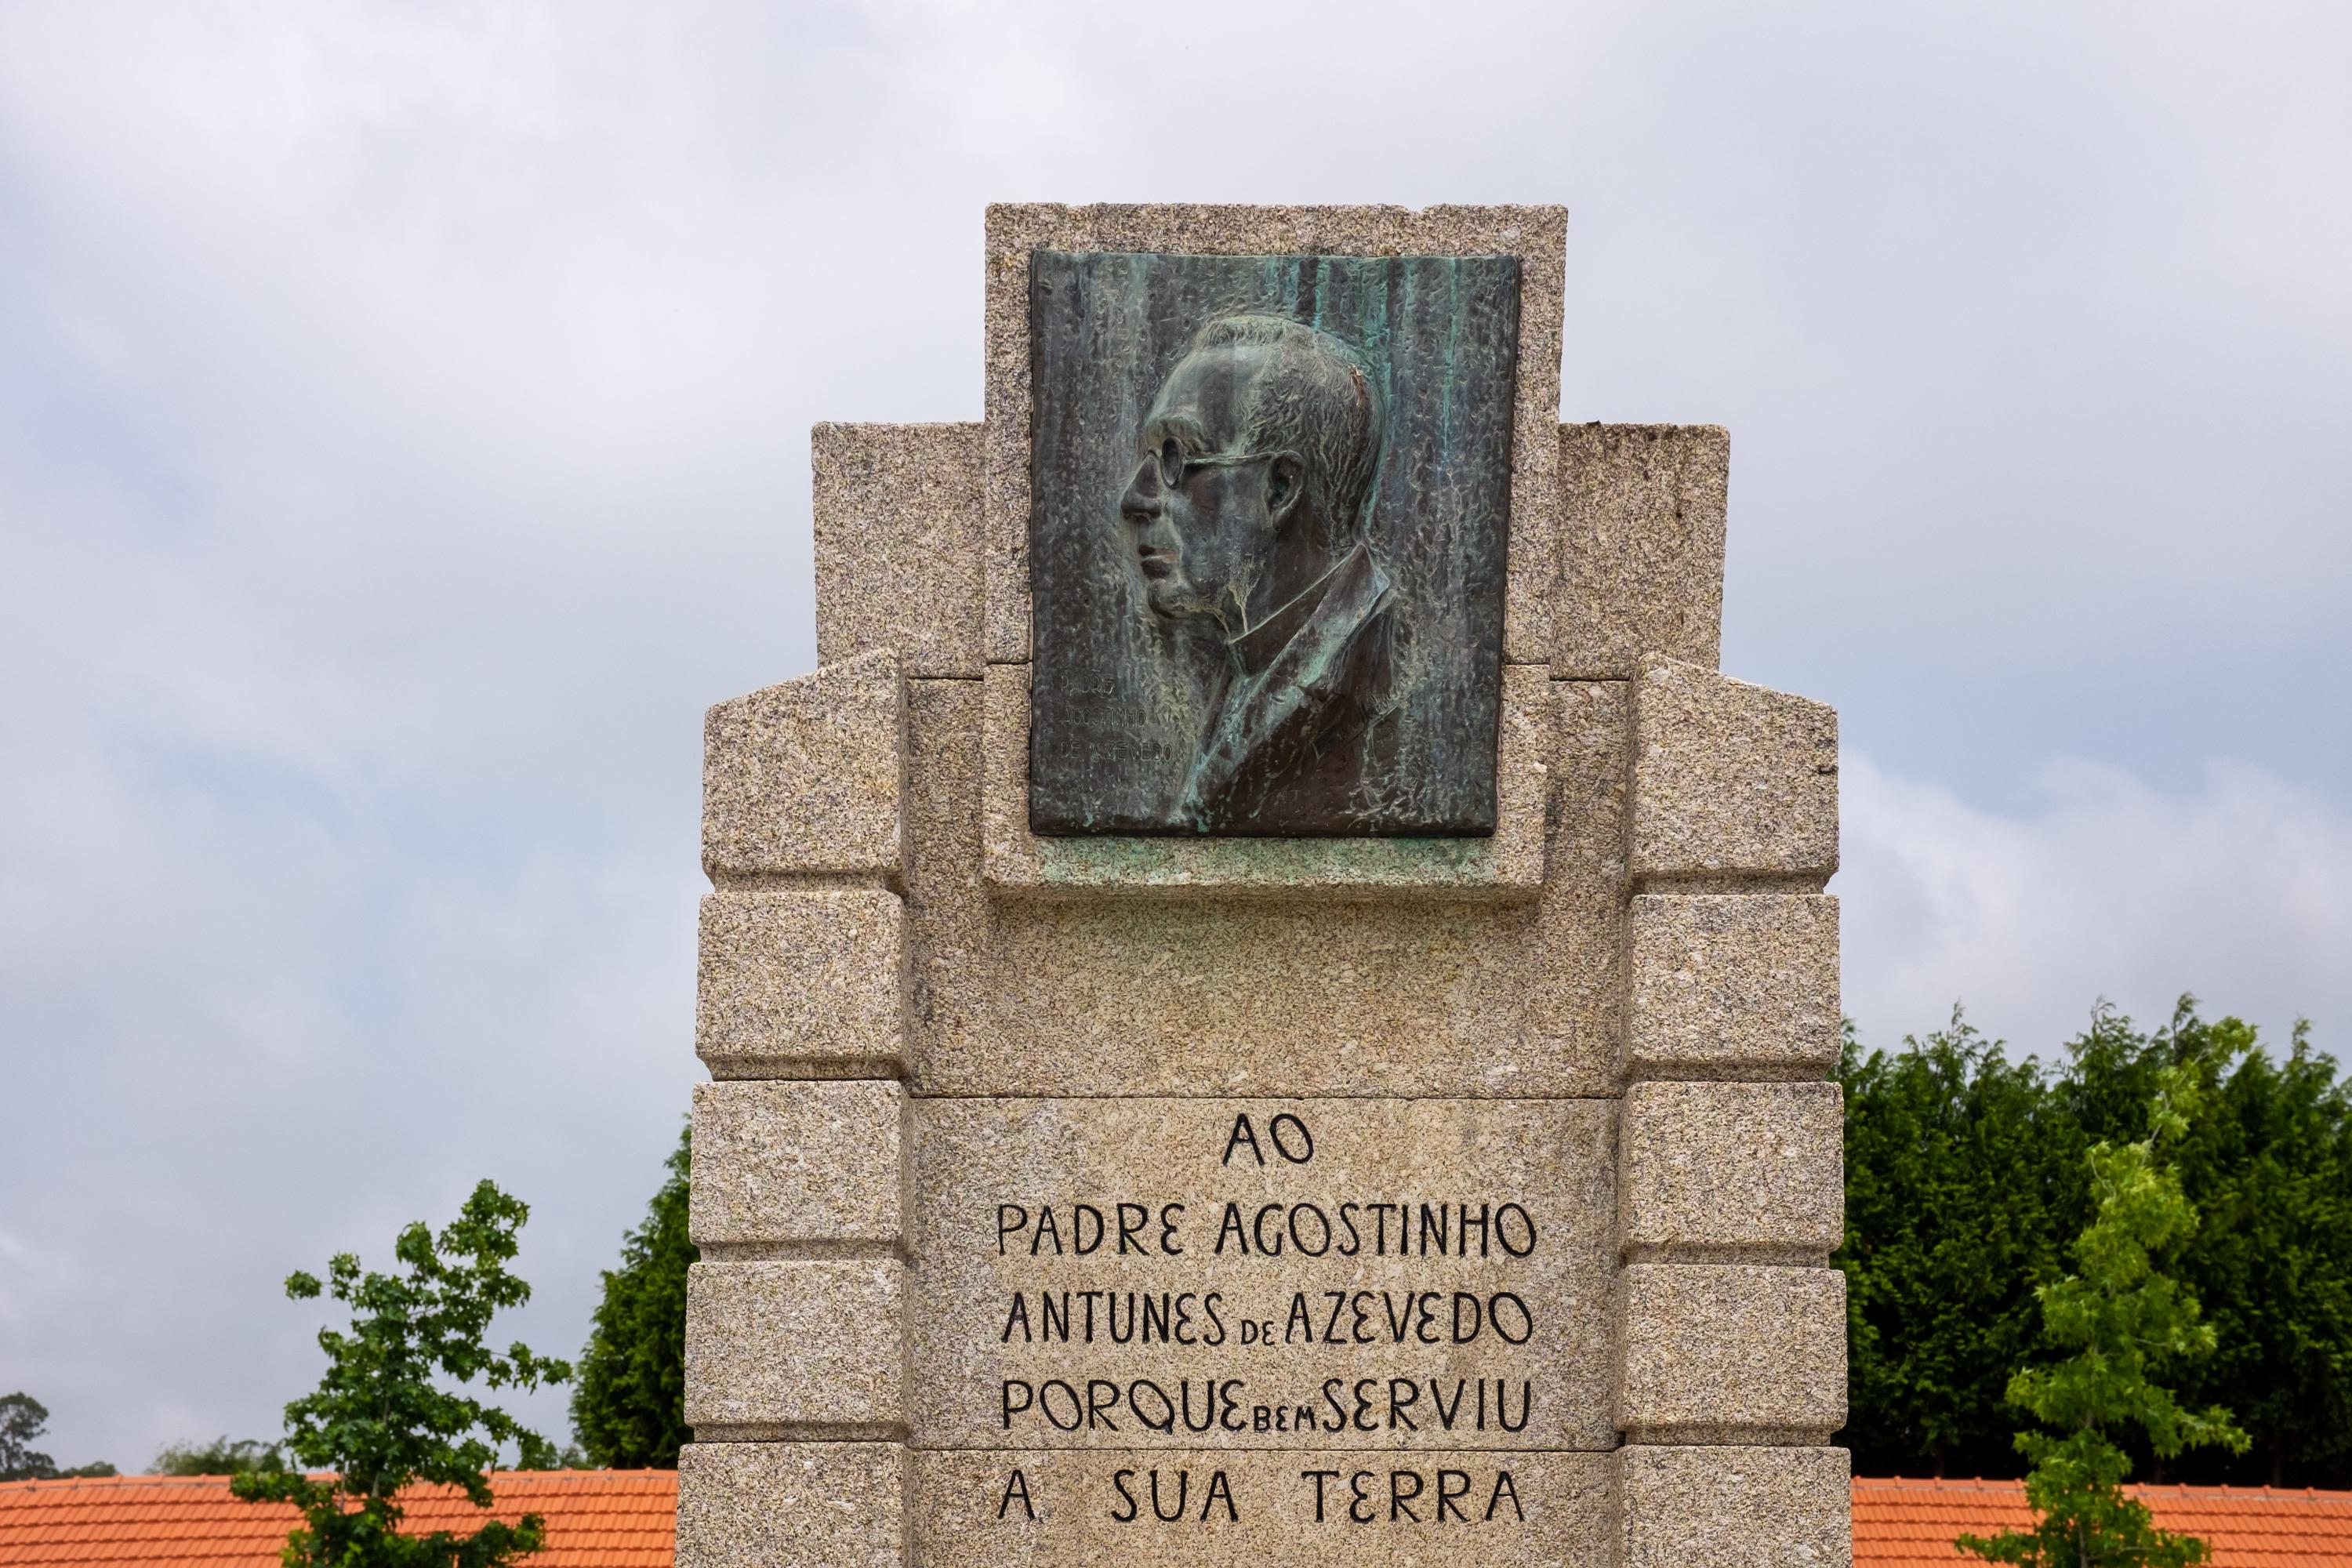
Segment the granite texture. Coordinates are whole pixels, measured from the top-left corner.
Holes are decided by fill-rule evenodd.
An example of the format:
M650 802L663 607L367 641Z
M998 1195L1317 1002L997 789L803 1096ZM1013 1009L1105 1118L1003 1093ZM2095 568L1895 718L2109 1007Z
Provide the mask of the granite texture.
M750 1248L904 1247L906 1226L906 1094L897 1081L864 1082L726 1082L695 1086L690 1163L689 1237L699 1248Z
M703 1442L719 1436L902 1437L905 1425L905 1265L893 1258L834 1260L696 1262L688 1271L685 1373L685 1418Z
M1552 657L1549 615L1557 556L1559 384L1566 213L1559 206L1475 207L998 205L988 208L985 242L985 647L992 662L1025 662L1032 637L1029 576L1031 364L1028 321L1029 255L1036 249L1159 251L1200 255L1513 255L1521 261L1517 379L1514 405L1510 546L1503 654L1507 662L1544 663Z
M1617 1451L1616 1489L1622 1509L1617 1568L1848 1568L1852 1562L1850 1458L1846 1450L1833 1447L1665 1447L1631 1446Z
M818 658L826 665L884 650L897 650L908 677L978 677L983 662L982 540L974 494L982 466L982 426L976 424L820 424L812 432L814 567Z
M741 877L845 876L896 878L903 864L905 689L897 652L884 649L711 707L706 718L703 797L703 864L715 884Z
M1556 208L997 207L987 221L984 426L820 426L814 436L821 670L713 708L707 731L698 1050L721 1081L698 1090L688 1334L678 1555L683 1565L925 1563L930 1568L1478 1562L1644 1568L1670 1562L1847 1568L1845 1457L1824 1444L1845 1419L1844 1277L1814 1266L1838 1237L1838 1100L1828 1073L1838 1040L1835 901L1813 896L1836 866L1836 726L1829 708L1717 676L1727 440L1717 428L1558 425L1564 214ZM1521 259L1496 834L1491 841L1036 841L1025 827L1026 660L1031 654L1028 257L1036 248L1356 256L1513 254ZM1253 1220L1407 1203L1524 1205L1541 1244L1520 1257L1325 1253L1220 1251L1226 1204ZM1247 1429L1009 1424L1005 1379L1082 1389L1216 1381ZM1186 1252L999 1249L1003 1203L1068 1224L1180 1205ZM1118 1335L1120 1303L1214 1292L1219 1343ZM1520 1430L1436 1415L1431 1391L1496 1384L1530 1391ZM1414 1516L1452 1476L1479 1510L1507 1469L1526 1516L1475 1522ZM1526 1342L1451 1339L1461 1300L1526 1305ZM1104 1340L1045 1341L1045 1293L1101 1306ZM1147 1477L1189 1474L1187 1523L1154 1519ZM1420 1417L1324 1427L1334 1387L1349 1400ZM1293 1163L1272 1146L1275 1115L1315 1130L1314 1158ZM1244 1113L1269 1145L1263 1165L1228 1145ZM1293 1304L1344 1308L1299 1338ZM1200 1518L1215 1473L1236 1509ZM1335 1472L1319 1522L1309 1471ZM1346 1517L1354 1476L1376 1518Z
M911 1077L919 1094L1158 1095L1261 1094L1537 1097L1614 1094L1622 996L1623 826L1626 728L1623 683L1548 682L1551 717L1546 882L1535 903L1505 905L1365 898L1363 901L991 899L982 876L981 683L919 680L910 686L913 760L908 908L912 965Z
M780 1563L827 1568L903 1568L908 1542L907 1494L910 1468L905 1448L896 1443L690 1443L681 1449L677 1462L677 1568L772 1568Z
M1003 1383L1151 1381L1164 1391L1235 1379L1241 1410L1316 1408L1318 1425L1271 1438L1254 1425L1176 1440L1221 1446L1609 1448L1615 1441L1609 1378L1613 1195L1612 1107L1601 1100L1078 1100L923 1099L915 1102L916 1270L926 1303L912 1325L913 1441L922 1447L1118 1447L1156 1441L1124 1402L1069 1431L1031 1408L1007 1426ZM1378 1387L1378 1432L1330 1430L1329 1380ZM1042 1298L1067 1293L1081 1315L1088 1290L1109 1291L1093 1341L1046 1332ZM1138 1300L1189 1293L1192 1343L1136 1333ZM1397 1236L1372 1203L1413 1205L1411 1248ZM1081 1254L1079 1204L1097 1209L1103 1243ZM1477 1414L1499 1380L1513 1427ZM1402 1421L1391 1424L1388 1379L1408 1380ZM1465 1247L1460 1205L1490 1216ZM1276 1343L1251 1343L1244 1323L1274 1324ZM1250 1118L1251 1142L1235 1146L1237 1117ZM1129 1203L1129 1236L1118 1237L1119 1203ZM1434 1412L1433 1400L1450 1404L1451 1426ZM1423 1226L1423 1203L1444 1227Z
M1693 664L1648 656L1633 686L1636 735L1630 867L1634 879L1745 878L1790 879L1815 889L1837 869L1837 732L1834 710L1822 704L1726 678Z
M1181 1450L916 1453L915 1558L927 1568L1074 1568L1080 1564L1118 1564L1124 1568L1426 1568L1438 1563L1508 1563L1513 1568L1612 1568L1613 1518L1610 1456L1565 1453L1213 1452ZM1153 1510L1152 1471L1160 1477L1160 1512L1181 1517L1161 1523ZM1234 1508L1208 1500L1218 1474ZM1323 1472L1324 1511L1317 1517L1314 1470ZM1011 1488L1017 1469L1030 1502L1025 1507ZM1500 1473L1511 1476L1510 1490L1497 1498ZM1123 1469L1129 1498L1123 1500L1116 1479Z
M1626 1067L1629 1077L1712 1079L1819 1078L1834 1070L1841 1043L1838 904L1832 896L1798 894L1641 895L1631 900Z
M986 675L982 741L983 873L990 888L1013 896L1074 898L1362 899L1368 896L1524 901L1535 899L1543 883L1545 810L1555 700L1542 666L1504 667L1496 767L1497 822L1492 837L1195 837L1143 836L1039 837L1030 831L1026 791L1030 734L1029 666L996 665Z
M905 915L899 896L881 888L720 893L702 900L698 950L696 1049L716 1078L790 1078L897 1077L904 1071L907 973Z
M1729 436L1722 427L1595 424L1560 426L1560 568L1553 616L1552 672L1556 678L1630 679L1644 654L1659 654L1713 669L1718 660L1726 531Z
M1618 1424L1631 1443L1822 1443L1846 1422L1845 1276L1837 1269L1734 1265L1641 1264L1622 1270Z
M1843 1237L1843 1092L1836 1083L1646 1083L1631 1085L1623 1100L1620 1134L1621 1241L1628 1258L1644 1261L1756 1261L1824 1264Z

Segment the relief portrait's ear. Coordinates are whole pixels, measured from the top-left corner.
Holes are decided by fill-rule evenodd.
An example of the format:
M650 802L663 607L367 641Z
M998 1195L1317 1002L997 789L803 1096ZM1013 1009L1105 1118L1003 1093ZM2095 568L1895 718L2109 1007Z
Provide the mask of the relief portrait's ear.
M1265 508L1269 521L1277 529L1283 526L1304 495L1304 463L1294 453L1285 452L1276 455L1267 464Z

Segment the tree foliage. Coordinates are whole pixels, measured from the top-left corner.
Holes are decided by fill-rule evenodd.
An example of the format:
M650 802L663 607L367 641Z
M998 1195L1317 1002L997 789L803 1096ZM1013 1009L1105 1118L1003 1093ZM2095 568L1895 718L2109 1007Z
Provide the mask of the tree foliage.
M2061 1362L2021 1369L2011 1382L2007 1396L2048 1429L2021 1432L2015 1445L2032 1462L2025 1489L2036 1526L1988 1538L1962 1534L1956 1544L1988 1560L2032 1568L2188 1568L2210 1554L2203 1541L2158 1530L2146 1506L2120 1490L2133 1460L2112 1436L2117 1428L2137 1428L2158 1458L2212 1446L2243 1452L2249 1440L2220 1406L2190 1410L2155 1378L2162 1369L2212 1353L2217 1338L2193 1295L2160 1267L2164 1258L2195 1232L2199 1218L2168 1157L2187 1132L2213 1064L2193 1057L2159 1068L2145 1139L2121 1146L2102 1141L2086 1156L2095 1215L2072 1248L2078 1269L2037 1291L2048 1339L2075 1352Z
M1838 1260L1849 1275L1852 1361L1848 1442L1861 1473L2018 1474L2006 1384L2019 1367L2074 1353L2048 1334L2035 1292L2067 1271L2070 1241L2096 1217L2088 1150L2146 1140L2162 1074L2196 1063L2201 1109L2167 1153L2201 1221L2167 1268L2199 1300L2220 1342L2215 1354L2177 1364L2168 1375L2185 1403L2228 1405L2256 1441L2251 1458L2208 1448L2165 1459L2136 1430L2120 1436L2137 1474L2148 1479L2334 1485L2352 1484L2352 1104L2333 1064L2298 1026L2286 1053L2263 1051L2252 1029L2234 1018L2204 1019L2186 998L2165 1028L2144 1034L2122 1016L2102 1011L2051 1067L2011 1058L1960 1021L1898 1052L1846 1051L1848 1226Z
M284 1453L280 1446L254 1439L232 1439L224 1435L209 1442L174 1444L161 1449L150 1472L169 1477L230 1476L254 1471L285 1469Z
M2282 1485L2289 1469L2342 1482L2352 1459L2352 1106L2331 1062L2313 1053L2306 1026L2298 1026L2284 1060L2254 1051L2253 1031L2231 1019L2206 1026L2192 1020L2173 1031L2177 1049L2235 1053L2239 1059L2179 1147L2182 1179L2202 1219L2182 1255L2179 1272L2197 1293L2220 1342L2215 1354L2182 1368L2178 1380L2184 1397L2197 1403L2228 1403L2259 1443L2258 1479Z
M2079 1154L2079 1131L2052 1111L2047 1083L2034 1063L2012 1063L1956 1015L1950 1026L1902 1053L1864 1056L1849 1034L1844 1060L1848 1222L1840 1260L1848 1273L1851 1422L1845 1436L1863 1462L1887 1453L1925 1459L1932 1473L1996 1471L2005 1464L2011 1419L2003 1401L2009 1375L2042 1345L2035 1288L2057 1277L2063 1258L2050 1205Z
M620 1268L603 1273L603 1295L593 1315L592 1336L580 1359L580 1373L571 1406L579 1445L595 1464L619 1468L676 1468L680 1446L690 1439L683 1410L687 1270L698 1256L688 1235L690 1130L667 1161L667 1178L654 1195L643 1226L625 1234Z
M0 1397L0 1481L50 1478L58 1472L49 1454L32 1447L44 1433L49 1413L45 1405L26 1393L20 1391Z
M45 1405L26 1393L20 1391L0 1397L0 1481L35 1479L110 1477L117 1474L114 1465L102 1461L60 1469L47 1453L31 1447L44 1433L49 1413Z
M569 1378L567 1363L536 1355L519 1342L499 1353L483 1342L495 1313L528 1301L530 1288L508 1269L529 1211L526 1205L484 1180L437 1237L422 1221L404 1228L394 1243L397 1273L363 1272L357 1256L342 1253L331 1259L324 1292L350 1309L350 1329L322 1328L318 1340L330 1363L317 1389L286 1405L287 1448L297 1464L329 1474L316 1478L283 1468L236 1474L231 1490L247 1500L291 1502L305 1515L280 1556L287 1568L497 1568L542 1545L543 1521L533 1513L512 1524L488 1519L471 1533L401 1534L400 1490L417 1481L458 1487L480 1509L494 1501L486 1474L510 1444L526 1468L549 1468L552 1447L503 1411L446 1386L474 1384L527 1390ZM319 1278L299 1271L285 1283L289 1299L316 1299L323 1289Z

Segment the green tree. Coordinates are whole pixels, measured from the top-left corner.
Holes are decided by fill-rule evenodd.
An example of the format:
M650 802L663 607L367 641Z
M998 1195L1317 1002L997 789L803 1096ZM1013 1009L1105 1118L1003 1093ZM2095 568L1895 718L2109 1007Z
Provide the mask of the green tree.
M2173 1164L2159 1161L2180 1144L2201 1097L2204 1063L2186 1060L2159 1068L2145 1139L2121 1145L2101 1141L2087 1159L2095 1215L2074 1245L2077 1271L2038 1290L2049 1339L2076 1352L2063 1362L2022 1369L2011 1383L2010 1398L2047 1429L2020 1432L2016 1446L2032 1462L2025 1492L2037 1519L2033 1530L1986 1538L1962 1534L1955 1544L1990 1561L2042 1568L2183 1568L2209 1555L2204 1542L2156 1529L2147 1508L2120 1490L2132 1459L2110 1435L2117 1428L2137 1428L2159 1458L2205 1446L2242 1450L2248 1440L2220 1406L2188 1410L2151 1375L2163 1365L2211 1353L2216 1340L2193 1295L2160 1268L2159 1260L2195 1232L2198 1217Z
M2000 1043L1985 1041L1956 1010L1949 1026L1895 1053L1864 1052L1849 1030L1840 1072L1845 1093L1846 1233L1836 1260L1848 1275L1851 1421L1843 1436L1863 1472L2015 1473L2006 1390L2012 1373L2037 1352L2042 1335L2034 1289L2063 1273L2063 1236L2053 1211L2054 1195L2080 1179L2082 1140L2072 1121L2059 1113L2036 1064L2009 1062Z
M507 1269L529 1212L526 1205L484 1180L437 1237L422 1221L404 1228L395 1241L396 1274L363 1273L357 1256L342 1253L331 1259L325 1292L350 1309L350 1331L325 1328L318 1336L330 1365L316 1390L287 1405L288 1448L296 1463L333 1473L320 1479L284 1469L247 1471L232 1478L232 1491L247 1500L291 1502L305 1515L280 1554L288 1568L499 1568L543 1544L543 1520L530 1513L513 1525L489 1519L471 1533L402 1534L398 1493L416 1481L456 1486L479 1509L494 1502L486 1474L510 1443L527 1468L547 1468L552 1447L504 1411L444 1387L443 1381L526 1390L568 1379L570 1368L515 1342L503 1353L486 1348L484 1339L495 1312L528 1301L530 1286ZM297 1271L285 1283L289 1299L313 1300L322 1292L319 1278Z
M2201 1216L2197 1231L2180 1251L2174 1272L2195 1292L2220 1341L2216 1355L2181 1366L2177 1379L2184 1400L2229 1402L2262 1455L2252 1468L2210 1457L2184 1463L2181 1473L2194 1479L2342 1482L2352 1454L2352 1101L2332 1062L2312 1049L2307 1026L2298 1025L2283 1060L2260 1049L2255 1029L2234 1017L2203 1020L2192 997L2183 997L2166 1028L2143 1037L2120 1016L2102 1016L2076 1046L2068 1088L2077 1117L2100 1137L2127 1139L2142 1135L2154 1078L2169 1066L2196 1066L2207 1083L2208 1100L2176 1152L2184 1191Z
M114 1466L102 1460L75 1468L58 1468L49 1455L30 1447L45 1432L48 1413L46 1406L27 1394L20 1391L0 1397L0 1481L13 1480L110 1477L117 1473Z
M2261 1448L2265 1479L2284 1485L2289 1465L2336 1480L2352 1451L2352 1107L2331 1063L2313 1053L2306 1026L2298 1023L2283 1062L2252 1049L2252 1031L2227 1018L2212 1027L2242 1029L2248 1049L2183 1152L2184 1180L2204 1219L2184 1258L2183 1276L2195 1287L2219 1337L2219 1352L2183 1373L2183 1394L2194 1399L2229 1399Z
M571 1409L579 1444L593 1462L607 1467L675 1468L680 1446L690 1439L683 1411L686 1273L698 1255L688 1236L690 1128L667 1161L667 1177L654 1196L643 1225L625 1235L620 1268L603 1272L603 1296L593 1314L591 1340L582 1353Z
M168 1446L157 1453L151 1473L167 1476L231 1476L254 1471L282 1469L286 1468L281 1447L255 1439L233 1440L225 1435L205 1444L191 1442Z
M47 1407L30 1394L20 1391L0 1397L0 1481L52 1478L58 1471L51 1456L31 1447L44 1433L48 1415Z
M1848 1229L1837 1260L1848 1272L1852 1365L1848 1442L1861 1472L2017 1473L2003 1400L2009 1377L2021 1365L2069 1353L2046 1335L2033 1289L2064 1272L2067 1243L2095 1218L2085 1151L2099 1141L2123 1145L2147 1138L2160 1077L2169 1067L2193 1069L2201 1109L2168 1155L2201 1222L2168 1263L2220 1335L2217 1353L2174 1365L2169 1375L2186 1404L2227 1403L2255 1441L2252 1458L2211 1449L2160 1458L2136 1431L2117 1434L2143 1478L2341 1486L2352 1481L2352 1089L2299 1025L2285 1054L2263 1051L2252 1027L2232 1017L2207 1020L2188 996L2153 1034L2104 1007L2065 1047L2057 1070L2007 1060L1961 1022L1894 1053L1865 1052L1850 1040L1841 1072L1846 1091Z

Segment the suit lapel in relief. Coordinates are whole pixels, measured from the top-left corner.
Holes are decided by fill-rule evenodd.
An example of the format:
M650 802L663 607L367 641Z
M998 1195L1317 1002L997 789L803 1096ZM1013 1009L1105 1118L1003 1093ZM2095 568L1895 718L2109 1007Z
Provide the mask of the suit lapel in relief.
M1234 661L1217 700L1179 805L1178 817L1207 830L1258 815L1277 784L1287 797L1309 795L1342 807L1363 778L1364 742L1391 704L1389 656L1394 595L1390 579L1360 543L1318 584L1229 646Z

